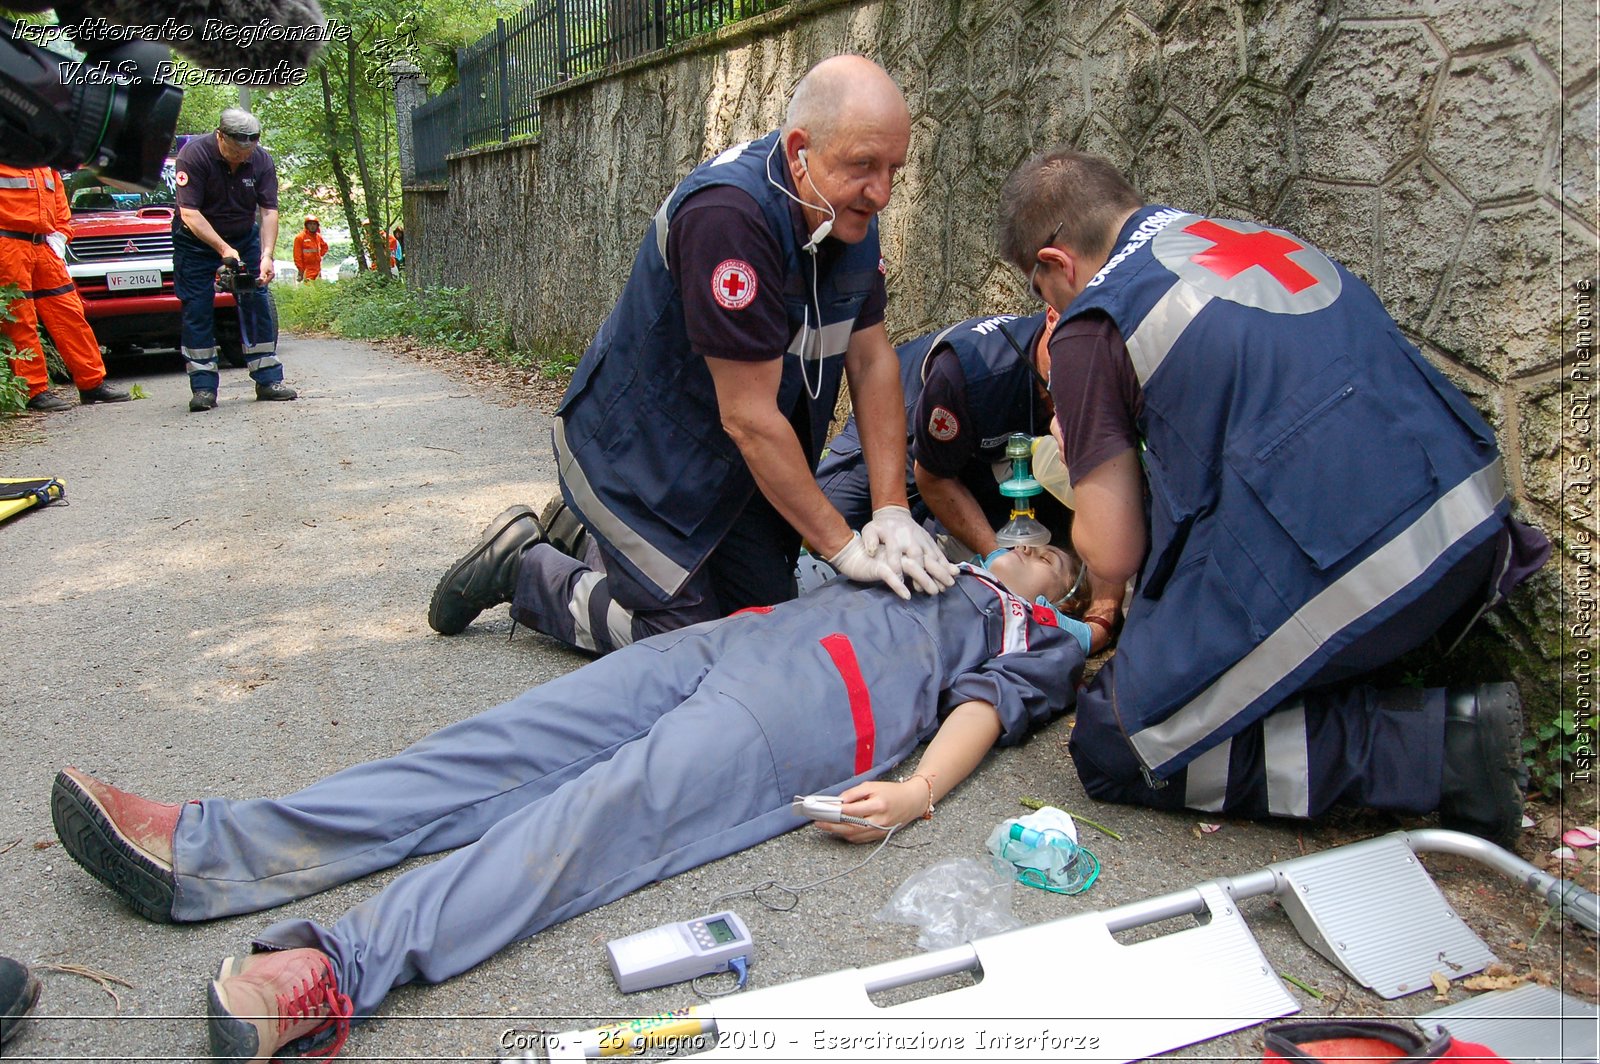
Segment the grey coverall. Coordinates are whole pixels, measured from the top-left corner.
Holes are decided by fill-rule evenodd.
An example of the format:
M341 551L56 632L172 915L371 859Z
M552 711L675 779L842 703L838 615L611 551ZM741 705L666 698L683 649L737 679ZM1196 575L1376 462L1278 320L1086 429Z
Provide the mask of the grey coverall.
M1069 708L1085 658L1076 639L1043 610L1003 591L988 573L966 567L951 592L902 601L885 587L833 582L800 599L651 637L424 739L396 756L346 769L284 799L209 799L184 806L174 841L177 919L200 920L273 907L423 854L454 849L447 857L412 869L328 928L303 918L279 922L256 940L264 948L316 947L327 953L357 1015L370 1013L393 987L417 980L436 982L467 970L510 943L658 880L748 847L805 823L788 808L793 795L838 791L883 773L936 731L943 712L967 700L992 702L1002 721L1002 743L1012 743ZM607 843L622 832L628 845Z

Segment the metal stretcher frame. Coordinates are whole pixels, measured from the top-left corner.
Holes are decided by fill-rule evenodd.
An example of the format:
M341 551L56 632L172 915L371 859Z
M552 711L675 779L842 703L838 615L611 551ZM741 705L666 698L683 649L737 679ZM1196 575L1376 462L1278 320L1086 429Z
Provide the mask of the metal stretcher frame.
M1362 985L1389 999L1431 987L1430 973L1446 963L1456 977L1483 969L1496 958L1455 913L1416 858L1419 852L1447 853L1476 860L1522 884L1577 925L1600 932L1600 899L1584 887L1552 875L1484 840L1454 831L1430 829L1396 832L1106 910L1081 914L921 955L748 992L673 1013L599 1028L546 1034L542 1049L502 1060L564 1062L662 1052L697 1060L861 1059L886 1056L919 1060L996 1059L996 1055L1133 1061L1299 1011L1245 925L1238 902L1274 894L1305 941ZM895 1005L879 1006L870 996L962 973L977 982ZM1127 945L1111 935L1186 915L1197 918L1194 926ZM1163 1002L1156 1017L1146 989L1154 971L1185 986L1183 1003ZM1073 958L1044 979L1036 968L1040 955Z

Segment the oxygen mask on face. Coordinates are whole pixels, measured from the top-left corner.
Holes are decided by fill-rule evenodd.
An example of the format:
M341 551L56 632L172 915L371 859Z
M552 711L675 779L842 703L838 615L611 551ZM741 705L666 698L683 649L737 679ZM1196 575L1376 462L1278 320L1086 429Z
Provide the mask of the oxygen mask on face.
M1037 518L1031 499L1042 493L1043 488L1031 473L1032 438L1024 433L1012 433L1006 445L1006 456L1012 466L1012 476L999 485L1000 493L1013 501L1010 519L996 534L996 543L1001 547L1030 546L1044 546L1051 541L1051 533Z

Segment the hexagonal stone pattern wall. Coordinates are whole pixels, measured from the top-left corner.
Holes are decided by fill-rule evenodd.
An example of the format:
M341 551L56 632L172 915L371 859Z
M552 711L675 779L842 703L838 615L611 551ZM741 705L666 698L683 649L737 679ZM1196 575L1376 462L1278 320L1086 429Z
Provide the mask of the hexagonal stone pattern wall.
M652 213L678 176L723 147L780 125L789 90L815 60L848 49L876 57L904 87L914 118L911 154L881 228L890 272L889 330L899 340L975 313L1026 308L1023 279L996 261L990 228L1000 182L1022 158L1061 144L1098 152L1124 168L1149 200L1286 227L1320 245L1373 285L1405 331L1482 409L1498 430L1521 511L1564 543L1565 551L1493 624L1522 650L1521 661L1554 665L1561 652L1561 581L1593 580L1594 500L1574 494L1578 469L1595 454L1592 421L1573 412L1594 383L1568 379L1580 331L1592 329L1596 250L1594 10L1588 0L1458 0L981 0L803 0L717 35L570 85L543 100L544 130L538 144L475 151L453 161L449 188L408 192L412 269L425 283L472 286L533 346L579 351L616 297Z

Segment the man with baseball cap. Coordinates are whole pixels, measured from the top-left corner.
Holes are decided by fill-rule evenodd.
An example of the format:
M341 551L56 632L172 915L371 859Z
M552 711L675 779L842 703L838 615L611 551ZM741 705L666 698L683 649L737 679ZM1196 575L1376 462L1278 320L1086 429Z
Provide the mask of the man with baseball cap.
M239 108L223 109L214 137L193 137L180 151L176 160L176 196L178 212L174 219L174 284L183 308L181 342L192 388L189 410L198 412L213 409L217 404L218 353L213 316L213 295L219 268L227 263L235 273L235 294L239 307L243 349L258 400L293 400L298 393L283 382L283 370L276 352L276 323L263 287L274 278L273 252L278 228L278 188L274 160L260 145L261 124L255 116Z

